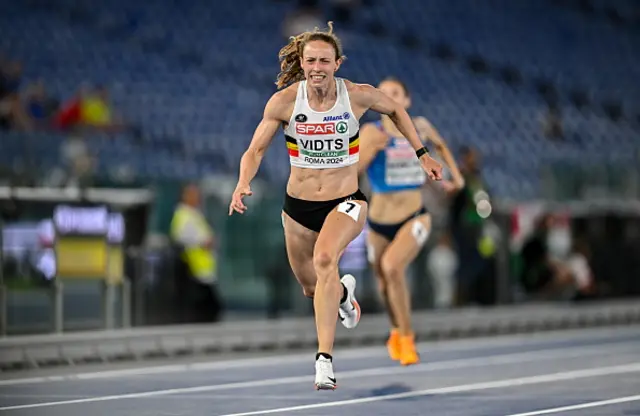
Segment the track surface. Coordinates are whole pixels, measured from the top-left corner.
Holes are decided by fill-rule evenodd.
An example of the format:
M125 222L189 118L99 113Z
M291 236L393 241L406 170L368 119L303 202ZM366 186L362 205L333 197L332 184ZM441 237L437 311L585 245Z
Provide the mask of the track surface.
M9 415L52 416L156 416L165 415L214 416L267 415L364 415L530 416L548 414L592 416L640 416L640 327L557 332L541 334L426 343L420 344L422 364L404 368L388 359L384 347L334 350L334 367L338 383L337 391L314 391L313 386L313 351L303 354L267 356L209 362L169 363L152 367L122 368L107 367L79 370L75 373L48 371L14 378L0 377L0 413Z

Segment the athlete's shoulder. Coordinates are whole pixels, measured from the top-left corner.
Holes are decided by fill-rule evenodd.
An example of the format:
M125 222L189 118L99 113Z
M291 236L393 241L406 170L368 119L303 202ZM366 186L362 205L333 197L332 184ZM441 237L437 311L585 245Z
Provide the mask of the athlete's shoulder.
M432 142L438 146L442 146L444 144L444 140L440 136L436 129L433 125L426 117L422 116L417 116L413 118L414 125L420 137L424 141L428 141Z
M295 103L297 95L297 90L298 82L287 87L272 94L265 107L265 114L271 117L285 121L289 119Z
M434 128L432 124L426 117L422 116L414 116L412 119L414 123L414 124L418 129L418 127L428 129Z
M376 89L375 87L369 84L357 83L354 82L346 79L343 79L346 88L349 93L366 93Z
M298 87L301 82L298 81L274 93L271 97L270 101L279 104L288 104L295 101L297 96Z
M382 93L377 88L369 84L365 84L357 83L351 81L345 80L345 84L350 98L352 102L361 107L365 109L369 109L379 98L379 93Z

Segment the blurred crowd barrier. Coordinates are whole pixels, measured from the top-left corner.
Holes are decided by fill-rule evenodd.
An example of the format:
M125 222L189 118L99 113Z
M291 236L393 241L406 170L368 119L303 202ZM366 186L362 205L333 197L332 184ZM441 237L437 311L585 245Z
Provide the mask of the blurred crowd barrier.
M181 284L180 256L168 237L171 220L185 183L159 182L147 188L0 188L2 212L2 331L11 334L185 323L200 319L189 313L189 307L208 308L196 299L200 295L175 289ZM595 169L563 166L550 168L553 189L546 191L547 199L531 201L494 200L479 192L469 197L476 202L454 225L449 205L434 213L434 229L428 243L408 271L414 310L514 304L540 300L570 302L638 296L640 292L640 210L634 194L615 175L632 180L613 166L603 178ZM284 186L257 180L245 215L228 216L228 199L235 184L234 177L219 176L205 179L198 185L203 195L202 209L216 236L217 280L213 283L220 296L222 313L216 319L258 319L312 315L312 304L302 294L288 265L280 217ZM352 243L341 261L341 270L358 275L361 302L366 313L382 312L374 278L366 260L366 230ZM607 191L594 196L585 191L591 184Z

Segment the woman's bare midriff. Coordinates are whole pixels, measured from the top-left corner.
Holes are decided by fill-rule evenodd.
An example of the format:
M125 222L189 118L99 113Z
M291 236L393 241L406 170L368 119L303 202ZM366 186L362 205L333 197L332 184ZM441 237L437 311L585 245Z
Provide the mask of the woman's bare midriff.
M291 167L291 174L287 186L287 193L294 198L311 201L325 201L332 200L350 195L354 193L358 190L358 183L357 164L348 167L329 169L314 169Z
M390 193L373 193L370 199L369 206L369 218L374 222L382 224L395 224L401 222L420 209L423 205L422 192L419 190L409 190Z

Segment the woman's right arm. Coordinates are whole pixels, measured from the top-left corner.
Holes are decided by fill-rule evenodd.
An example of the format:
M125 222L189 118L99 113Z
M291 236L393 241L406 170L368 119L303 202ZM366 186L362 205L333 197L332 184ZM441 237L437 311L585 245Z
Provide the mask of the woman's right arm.
M251 196L250 184L256 175L266 151L273 139L284 118L289 103L287 89L274 94L267 103L264 110L263 117L255 131L249 146L242 156L240 161L239 176L238 182L235 190L233 194L229 209L229 216L235 211L242 214L246 211L246 207L242 201L243 196Z
M282 108L276 93L266 104L263 116L255 131L249 146L241 158L238 185L249 185L257 173L260 165L265 153L282 122L280 114Z

